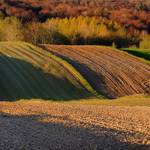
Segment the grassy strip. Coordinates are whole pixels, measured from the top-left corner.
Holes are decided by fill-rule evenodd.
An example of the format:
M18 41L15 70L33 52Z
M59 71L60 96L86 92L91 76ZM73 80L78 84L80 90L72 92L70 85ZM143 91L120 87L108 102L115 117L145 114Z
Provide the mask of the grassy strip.
M80 81L80 82L84 87L85 88L90 92L95 95L98 96L100 95L92 88L92 87L84 77L70 64L66 61L50 53L49 52L49 56L54 59L60 62L61 62L62 65L70 72L72 73L70 74L74 74L73 75L76 79Z
M53 53L49 52L48 53L49 56L60 64L68 70L80 83L81 84L83 84L81 85L91 93L96 96L102 98L104 98L104 96L98 94L88 82L74 67L65 60L52 54ZM28 43L28 45L29 45L34 48L38 49L42 50L44 50L40 48Z
M128 96L112 100L106 99L84 99L79 101L75 100L68 102L63 102L66 104L74 104L89 105L97 105L112 106L146 106L150 107L150 96L138 95L134 95L136 96Z
M122 48L124 49L120 49L128 53L143 59L149 61L150 64L150 50L146 49L141 49L127 48Z
M18 102L23 103L39 103L43 102L48 104L51 103L56 103L68 105L91 105L108 106L128 106L126 107L131 106L139 106L150 107L150 96L142 95L136 95L132 96L128 96L112 100L108 99L96 98L90 98L77 100L67 101L57 101L57 102L53 100L48 100L46 101L42 99L35 99L27 100L23 99Z

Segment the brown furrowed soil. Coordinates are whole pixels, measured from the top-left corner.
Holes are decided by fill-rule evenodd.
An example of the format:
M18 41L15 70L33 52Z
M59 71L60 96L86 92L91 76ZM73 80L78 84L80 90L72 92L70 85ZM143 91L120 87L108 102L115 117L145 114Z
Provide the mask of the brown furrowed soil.
M71 104L55 103L35 101L21 101L17 102L0 102L0 150L67 150L128 150L150 150L150 118L149 120L150 112L150 107L136 107L104 106L85 105L77 104Z
M146 94L144 93L150 94L150 65L146 64L140 60L123 52L117 51L118 50L113 50L110 48L94 46L70 46L46 45L42 45L42 47L56 55L66 60L78 69L78 70L98 92L109 98L115 98L123 96L132 95L142 93Z

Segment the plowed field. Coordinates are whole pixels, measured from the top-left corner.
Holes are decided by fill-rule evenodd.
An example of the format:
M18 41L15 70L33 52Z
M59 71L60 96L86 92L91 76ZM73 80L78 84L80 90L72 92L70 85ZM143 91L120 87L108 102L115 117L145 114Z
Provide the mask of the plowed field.
M98 92L109 98L115 98L124 96L128 95L132 95L142 93L146 94L144 93L150 94L150 66L142 61L136 58L118 50L114 50L110 48L94 46L70 46L46 45L42 45L42 47L56 55L66 60L74 66L88 81L93 87Z

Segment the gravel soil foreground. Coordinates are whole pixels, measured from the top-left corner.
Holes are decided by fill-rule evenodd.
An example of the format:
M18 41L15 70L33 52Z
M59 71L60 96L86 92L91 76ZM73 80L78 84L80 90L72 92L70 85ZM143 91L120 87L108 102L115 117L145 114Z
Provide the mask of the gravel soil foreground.
M42 102L34 101L30 102L26 101L21 102L0 102L0 150L67 150L131 150L150 150L150 108L148 107L131 107L109 106L98 106L86 105L68 104L58 103Z

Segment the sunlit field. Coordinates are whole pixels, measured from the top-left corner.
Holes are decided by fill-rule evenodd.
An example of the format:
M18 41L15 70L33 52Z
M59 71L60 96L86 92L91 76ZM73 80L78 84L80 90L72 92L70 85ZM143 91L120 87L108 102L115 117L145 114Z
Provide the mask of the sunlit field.
M0 0L0 150L150 150L150 4L149 0L35 0Z

